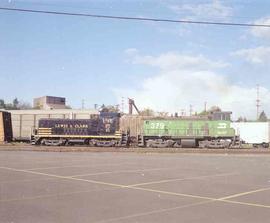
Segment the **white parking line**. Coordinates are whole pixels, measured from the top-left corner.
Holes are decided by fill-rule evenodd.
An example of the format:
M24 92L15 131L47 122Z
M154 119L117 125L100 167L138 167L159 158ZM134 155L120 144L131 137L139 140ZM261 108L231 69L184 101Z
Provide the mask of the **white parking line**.
M171 195L186 197L196 198L210 200L217 200L214 198L206 197L193 195L187 194L174 193L172 192L162 191L151 189L142 188L138 187L124 185L112 183L110 183L99 181L84 179L72 177L56 175L54 174L50 174L38 172L27 170L23 170L6 167L0 167L2 169L10 170L18 172L28 173L46 176L51 177L76 181L86 182L98 184L103 185L111 186L121 188L126 188L138 190L153 192L166 194Z
M128 170L114 171L110 171L100 172L87 174L73 175L69 177L75 177L92 176L99 175L110 174L127 173L145 172L158 171L163 170L167 170L178 169L180 168L152 168L148 169L144 169Z
M136 184L130 185L127 186L133 186L131 187L138 186L142 186L154 184L166 183L171 182L180 181L189 180L200 179L215 177L229 176L233 175L237 175L239 173L224 173L220 174L208 175L198 176L183 178L179 178L164 180L159 181L155 181L143 183Z
M124 216L120 217L114 218L98 221L94 222L97 223L104 223L116 221L128 219L133 218L145 216L153 214L156 214L169 211L175 210L182 209L190 207L192 207L208 203L213 202L211 201L201 201L203 202L198 202L190 204L178 206L170 208L167 208L155 210L147 212L143 212L131 215Z
M85 193L93 192L104 191L109 191L116 190L116 188L112 189L112 188L108 189L100 189L84 190L71 192L61 193L54 194L42 195L35 196L29 197L18 198L4 199L0 200L0 202L11 202L18 201L31 200L47 198L58 197L66 196L71 195Z
M26 170L44 170L55 169L70 168L75 167L73 168L88 167L98 167L109 166L113 166L130 165L134 165L137 163L116 163L114 164L100 164L84 165L73 165L59 166L45 167L37 168L23 169Z
M93 183L104 185L112 186L117 187L126 187L126 186L118 184L109 183L98 181L84 179L68 177L69 176L64 176L52 174L43 173L29 170L23 170L17 169L6 167L0 167L2 169L4 169L19 172L34 174L39 175L45 176L58 178L61 179L66 179L76 181L88 182Z
M178 193L160 190L151 189L135 186L131 186L118 184L102 182L103 181L88 180L84 179L65 176L56 175L52 174L49 174L38 172L27 170L23 170L6 167L1 166L0 169L10 170L13 171L25 173L29 173L33 174L40 175L62 179L64 179L76 181L86 182L103 185L116 187L119 188L124 188L138 190L145 191L162 194L170 195L174 196L185 197L203 199L209 201L216 202L214 201L220 202L231 203L250 206L257 207L266 208L270 209L270 206L266 205L259 204L253 203L249 203L234 201L228 200L226 199L245 195L258 192L261 191L270 189L270 187L268 188L263 188L259 189L236 194L225 197L219 198L214 198L189 194Z
M224 197L218 199L221 200L226 200L234 198L243 196L255 193L262 192L262 191L266 191L270 190L270 187L264 187L266 188L262 188L250 191L240 193Z

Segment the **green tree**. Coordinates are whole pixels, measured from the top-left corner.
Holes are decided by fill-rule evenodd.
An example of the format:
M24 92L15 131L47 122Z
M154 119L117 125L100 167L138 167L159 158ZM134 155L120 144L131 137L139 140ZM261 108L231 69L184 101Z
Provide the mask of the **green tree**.
M26 102L24 102L20 101L17 107L17 109L22 110L26 110L33 109L33 108L30 103Z
M19 104L19 100L16 98L14 99L12 104L14 109L17 109Z
M0 109L12 110L29 109L33 109L33 108L30 103L26 102L20 101L16 98L11 102L13 103L4 103L6 102L2 99L0 99Z
M108 105L106 106L103 104L100 109L101 112L119 112L119 107L118 106Z
M0 99L0 109L4 109L5 107L5 101L2 99Z
M264 111L262 111L259 116L258 121L262 122L266 122L268 118L267 117Z
M5 105L5 109L10 110L14 110L14 107L12 103L8 103L6 104Z
M197 114L200 115L205 115L205 116L210 114L214 112L218 112L222 111L220 107L216 106L212 106L211 108L206 111L205 110Z
M236 121L237 122L247 122L247 118L245 117L240 116Z
M145 116L154 116L155 112L151 109L149 108L147 108L145 109L141 111L140 110L140 115Z
M164 112L157 112L157 116L162 117L168 117L169 115L169 113L167 112L162 111Z

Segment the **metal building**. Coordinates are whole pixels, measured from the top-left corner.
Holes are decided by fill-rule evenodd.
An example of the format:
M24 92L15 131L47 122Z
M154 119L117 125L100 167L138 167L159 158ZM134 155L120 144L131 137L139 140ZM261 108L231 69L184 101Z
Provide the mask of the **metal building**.
M39 109L65 109L66 107L66 99L64 97L46 96L42 96L44 97L34 98L33 103L33 107Z

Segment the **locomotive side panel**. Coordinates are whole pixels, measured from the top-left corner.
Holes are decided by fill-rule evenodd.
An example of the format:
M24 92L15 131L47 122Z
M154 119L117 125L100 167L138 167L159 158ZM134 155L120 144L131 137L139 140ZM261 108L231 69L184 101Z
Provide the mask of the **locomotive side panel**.
M38 131L46 133L47 130L51 135L97 135L98 124L98 120L85 119L87 120L79 119L72 119L74 120L68 119L43 119L39 120L39 127Z
M143 134L146 136L164 136L181 137L179 138L188 137L186 138L193 137L197 138L204 137L230 137L235 135L234 129L230 128L230 121L217 121L189 120L145 120L144 123Z
M155 147L171 147L175 146L180 147L207 147L211 148L216 147L220 148L229 147L233 142L235 137L235 133L234 129L230 127L230 121L222 121L200 120L187 120L171 119L167 120L159 119L153 120L149 119L144 121L143 133L138 139L140 146Z
M36 145L42 144L47 145L61 145L74 144L78 143L96 146L109 146L120 145L122 146L128 143L127 135L126 135L119 131L119 123L120 115L119 113L101 112L99 116L92 117L91 119L41 119L39 122L38 128L35 133L32 137L32 143Z

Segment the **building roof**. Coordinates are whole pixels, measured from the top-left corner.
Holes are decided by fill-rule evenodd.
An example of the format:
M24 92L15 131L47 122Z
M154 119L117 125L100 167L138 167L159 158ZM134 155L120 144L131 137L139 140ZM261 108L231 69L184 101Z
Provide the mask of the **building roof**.
M72 113L89 114L99 114L99 111L94 109L59 109L45 110L33 109L30 109L26 110L6 110L9 112L13 114L30 114L28 115L37 114L68 114Z

